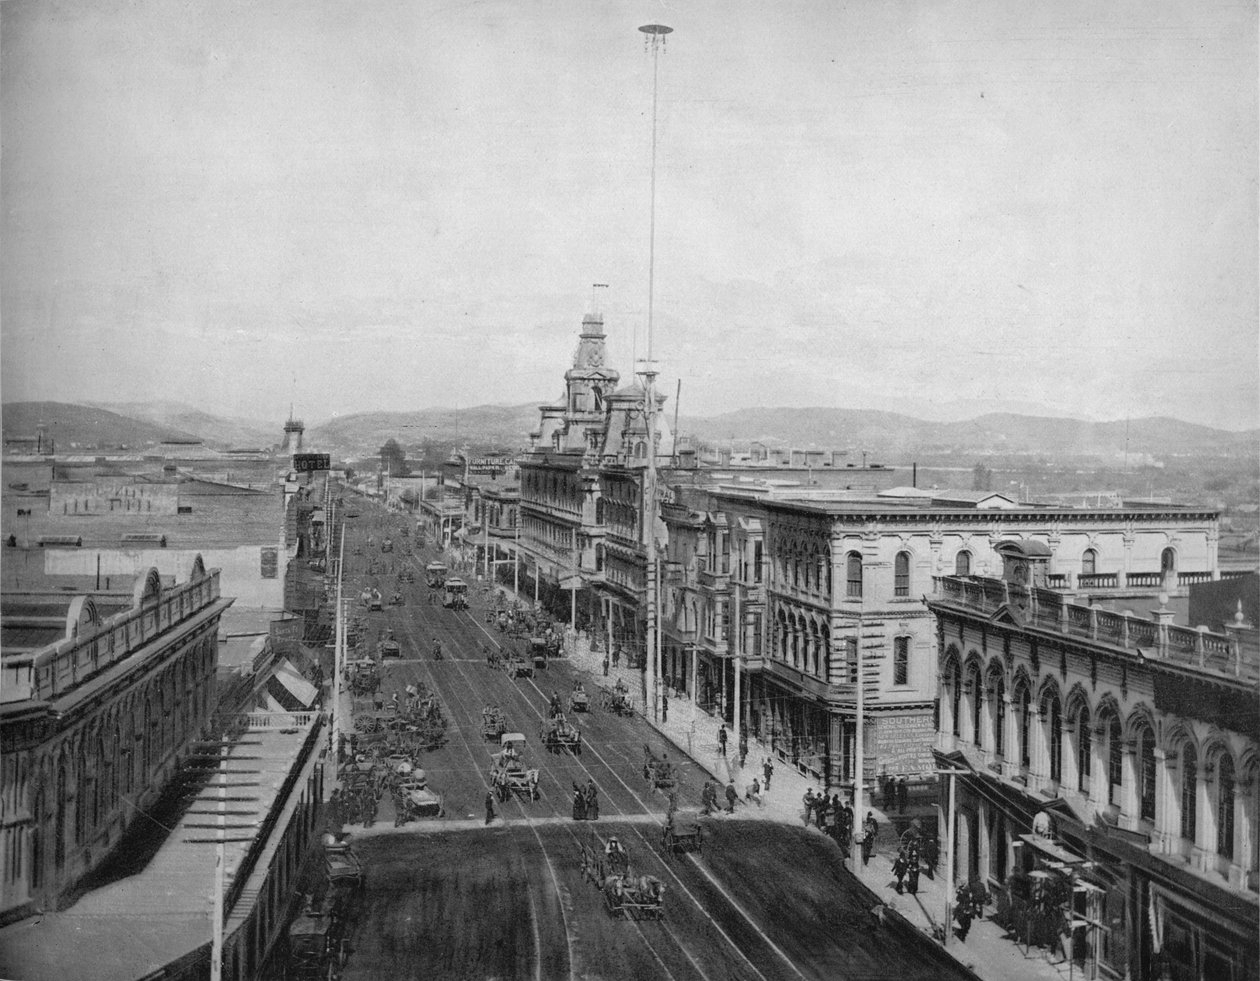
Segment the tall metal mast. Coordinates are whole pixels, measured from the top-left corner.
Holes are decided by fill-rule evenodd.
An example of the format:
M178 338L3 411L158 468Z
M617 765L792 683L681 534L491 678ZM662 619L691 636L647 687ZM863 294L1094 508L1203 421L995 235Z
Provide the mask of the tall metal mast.
M647 432L647 466L643 487L642 542L645 547L647 608L646 617L645 657L647 667L645 677L645 694L652 720L658 719L659 652L657 640L659 609L657 562L655 534L657 499L655 381L658 369L653 358L654 263L656 186L657 115L657 87L659 54L673 28L658 24L649 24L638 28L645 36L645 47L650 48L653 60L652 121L650 204L649 267L646 358L637 370L643 379L645 425Z

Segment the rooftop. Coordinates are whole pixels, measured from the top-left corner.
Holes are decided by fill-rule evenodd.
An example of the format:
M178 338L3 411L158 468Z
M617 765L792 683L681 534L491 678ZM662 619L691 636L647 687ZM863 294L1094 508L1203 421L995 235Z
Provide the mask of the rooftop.
M90 891L67 910L31 918L0 930L0 977L68 981L135 981L210 943L219 792L216 777L211 777L143 869ZM319 712L288 714L251 713L246 731L228 749L226 761L217 770L226 785L225 854L228 896L239 895L247 880L267 867L261 860L268 837L303 766L311 761L320 723ZM236 926L228 915L227 930Z

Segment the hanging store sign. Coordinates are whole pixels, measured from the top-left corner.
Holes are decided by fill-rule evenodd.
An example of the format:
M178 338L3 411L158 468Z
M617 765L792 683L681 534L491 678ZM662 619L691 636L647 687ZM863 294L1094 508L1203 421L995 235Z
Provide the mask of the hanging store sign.
M305 472L326 471L330 469L330 455L318 453L301 453L293 455L293 467L298 472Z

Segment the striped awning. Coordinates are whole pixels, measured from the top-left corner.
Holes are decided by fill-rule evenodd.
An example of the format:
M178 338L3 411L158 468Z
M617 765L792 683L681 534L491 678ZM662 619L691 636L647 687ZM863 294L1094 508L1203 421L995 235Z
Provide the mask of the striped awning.
M268 681L266 690L268 694L276 699L286 711L303 711L313 707L319 691L285 658L279 664L275 673Z

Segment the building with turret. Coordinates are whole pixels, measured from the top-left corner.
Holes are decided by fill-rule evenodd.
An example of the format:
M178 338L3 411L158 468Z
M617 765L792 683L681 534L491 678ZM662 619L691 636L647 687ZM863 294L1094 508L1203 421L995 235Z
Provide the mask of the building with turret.
M644 478L652 452L659 467L672 461L673 439L661 414L666 399L657 395L656 442L649 441L644 388L638 381L619 387L620 372L608 366L603 314L592 312L584 316L572 365L565 373L565 393L554 403L540 406L540 427L531 434L531 451L520 460L520 556L544 594L561 589L575 592L567 604L580 620L599 628L601 635L610 627L628 642L641 635L646 583L646 550L642 544Z

